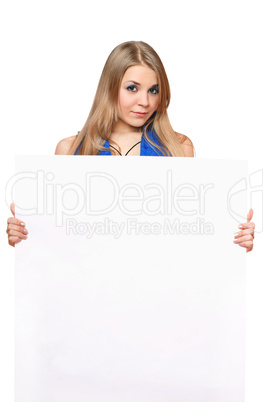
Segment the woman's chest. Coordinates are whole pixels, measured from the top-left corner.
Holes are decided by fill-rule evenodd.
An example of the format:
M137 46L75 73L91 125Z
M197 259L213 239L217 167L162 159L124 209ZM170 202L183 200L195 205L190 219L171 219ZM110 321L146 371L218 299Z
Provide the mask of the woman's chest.
M112 149L116 151L115 155L122 156L126 155L133 156L140 156L141 146L141 136L136 136L132 138L112 138L112 140L116 143L114 143L110 141L109 143L110 149Z

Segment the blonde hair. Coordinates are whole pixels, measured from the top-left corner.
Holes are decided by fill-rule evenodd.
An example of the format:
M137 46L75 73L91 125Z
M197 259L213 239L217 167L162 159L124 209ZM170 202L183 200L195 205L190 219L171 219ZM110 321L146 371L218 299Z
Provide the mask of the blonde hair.
M170 101L170 88L167 76L164 67L160 58L153 48L146 43L141 41L129 41L119 45L112 51L107 60L103 69L92 106L88 117L82 129L76 137L68 153L73 155L78 147L82 142L79 152L80 155L95 155L100 151L105 149L103 145L110 135L112 131L113 125L118 119L118 98L119 90L123 76L128 68L135 65L146 65L154 71L157 77L159 92L159 101L158 108L147 121L144 127L144 135L147 141L155 146L163 155L180 156L184 156L181 146L181 142L173 130L168 117L167 111ZM147 132L148 128L154 129L156 134L163 149L149 139ZM111 154L116 152L111 148ZM110 140L111 144L116 142Z

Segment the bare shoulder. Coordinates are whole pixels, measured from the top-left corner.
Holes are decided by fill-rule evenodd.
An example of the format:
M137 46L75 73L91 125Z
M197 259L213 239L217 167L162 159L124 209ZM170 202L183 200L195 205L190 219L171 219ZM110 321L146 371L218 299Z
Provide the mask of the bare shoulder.
M68 154L69 151L76 137L77 136L72 136L61 140L56 146L55 155L64 155Z
M186 136L186 135L175 132L180 142L185 157L193 157L195 156L194 147L192 142L189 137Z

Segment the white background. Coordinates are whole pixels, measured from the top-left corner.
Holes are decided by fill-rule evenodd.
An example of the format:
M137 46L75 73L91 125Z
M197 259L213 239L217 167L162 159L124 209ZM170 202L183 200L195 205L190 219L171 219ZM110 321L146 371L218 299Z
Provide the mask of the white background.
M174 2L143 1L127 2L120 1L92 3L88 1L55 1L42 2L15 1L1 7L0 17L1 51L1 132L2 136L1 199L1 256L0 291L1 324L0 361L0 399L10 402L13 397L13 308L14 250L7 245L5 230L6 220L10 213L5 203L3 189L9 177L14 173L14 154L53 154L58 140L77 133L86 120L104 63L109 53L117 44L129 40L143 40L153 46L162 59L170 81L172 96L169 114L174 129L189 136L195 145L197 157L244 159L249 159L249 173L262 170L267 183L267 163L265 159L268 130L267 113L268 107L267 14L265 1L182 1ZM256 234L254 250L247 255L247 333L246 402L268 401L268 390L265 384L268 374L267 364L268 356L268 330L266 322L268 302L265 242L267 238L267 219L262 211L260 193L256 193L252 205L255 214L253 219L259 230ZM267 187L262 186L265 201L267 197Z

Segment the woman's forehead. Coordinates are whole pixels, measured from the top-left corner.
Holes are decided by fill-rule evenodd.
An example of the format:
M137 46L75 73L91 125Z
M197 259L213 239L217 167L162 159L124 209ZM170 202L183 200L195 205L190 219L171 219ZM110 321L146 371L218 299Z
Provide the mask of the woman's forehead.
M136 65L128 68L125 73L122 80L123 83L127 81L134 81L141 84L145 84L154 85L158 83L156 73L149 67L145 65Z

